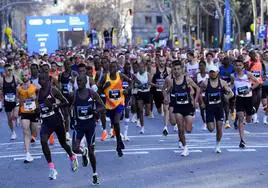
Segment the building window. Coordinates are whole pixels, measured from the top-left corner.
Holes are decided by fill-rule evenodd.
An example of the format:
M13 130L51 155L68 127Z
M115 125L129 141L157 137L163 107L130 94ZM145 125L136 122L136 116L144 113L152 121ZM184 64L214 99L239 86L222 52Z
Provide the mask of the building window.
M152 24L152 17L150 16L145 16L145 24Z
M156 16L156 23L158 24L162 24L162 16Z

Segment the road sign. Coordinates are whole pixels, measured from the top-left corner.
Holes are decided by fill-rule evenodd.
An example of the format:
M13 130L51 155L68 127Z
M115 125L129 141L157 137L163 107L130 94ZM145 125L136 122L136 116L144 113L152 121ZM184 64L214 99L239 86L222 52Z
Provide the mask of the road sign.
M266 36L266 26L264 25L259 25L258 30L258 39L264 39Z
M45 53L49 54L53 53L57 50L59 46L58 41L58 32L69 31L85 31L85 32L89 30L89 19L87 15L67 15L63 16L32 16L26 17L27 25L26 23L27 31L27 39L28 53L31 54L34 52L43 54Z

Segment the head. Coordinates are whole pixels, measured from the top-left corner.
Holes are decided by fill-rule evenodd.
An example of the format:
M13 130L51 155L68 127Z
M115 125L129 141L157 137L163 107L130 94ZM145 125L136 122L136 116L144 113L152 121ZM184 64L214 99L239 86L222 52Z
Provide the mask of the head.
M38 81L42 88L47 87L50 83L50 76L49 75L45 73L41 73L39 76L39 77Z
M224 66L228 66L230 63L230 58L228 57L224 57L223 61L222 59L222 63Z
M128 73L127 74L131 72L131 67L130 63L125 63L124 68L124 73Z
M218 69L216 66L212 66L209 71L209 78L213 80L217 79L219 70Z
M249 56L252 61L256 61L257 59L257 55L255 51L253 50L249 52Z
M77 78L77 81L78 89L82 89L86 88L87 79L86 74L85 74L81 73L83 74L79 74Z
M118 68L118 66L117 61L114 61L110 62L109 66L109 70L111 74L115 74L117 72Z
M209 51L206 55L206 58L207 62L212 62L213 60L213 54L210 52Z
M13 69L11 65L9 64L5 64L4 67L5 72L6 76L11 76L12 75Z
M263 54L263 59L267 64L268 60L268 51L265 51Z
M194 53L192 52L188 52L187 54L187 58L189 62L192 62L194 58Z
M136 73L139 71L139 65L137 61L135 62L134 62L132 66L133 68L133 72Z
M78 73L81 74L81 73L86 74L87 70L86 69L86 65L82 63L81 62L78 66Z
M28 69L24 70L21 74L21 75L23 83L27 83L30 79L31 75L29 70Z
M184 73L184 67L182 62L178 60L174 61L173 61L172 65L173 63L173 73L175 77L178 77Z
M159 65L160 67L164 67L166 64L166 60L164 56L160 56L159 59Z
M244 65L243 60L239 59L235 60L234 63L236 72L240 72L244 70Z
M206 62L202 60L199 62L199 69L201 73L204 73L206 70Z
M86 68L86 74L91 77L93 77L93 67L90 65L89 64Z
M66 71L71 71L71 61L69 60L65 60L64 65L65 72Z
M50 65L46 63L42 65L41 70L41 71L45 73L49 73L50 69Z
M38 66L37 64L31 64L30 68L32 76L33 75L37 75L39 71Z
M140 64L139 62L139 71L140 73L144 73L146 69L146 64L143 60Z

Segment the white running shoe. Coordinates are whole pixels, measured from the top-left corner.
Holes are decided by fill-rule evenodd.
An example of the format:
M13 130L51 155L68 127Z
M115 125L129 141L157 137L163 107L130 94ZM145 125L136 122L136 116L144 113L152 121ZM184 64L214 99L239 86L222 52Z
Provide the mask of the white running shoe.
M82 148L86 147L87 143L85 136L83 136L82 141L81 139L80 145Z
M124 142L125 141L129 141L130 140L128 136L126 135L124 136L123 137Z
M145 130L144 132L144 127L145 126L141 127L140 134L144 134Z
M187 146L185 146L182 153L181 152L181 156L184 156L185 157L189 155L189 151Z
M151 112L149 116L149 118L154 119L155 117L153 112Z
M253 122L254 123L256 124L259 123L257 113L256 113L252 116Z
M17 137L15 131L13 131L10 139L13 140L15 140Z
M137 127L141 127L141 125L140 120L137 120L136 128Z
M125 120L126 123L129 123L130 121L129 117L128 119L127 117Z
M132 123L136 123L137 121L137 114L133 114L131 120Z
M70 141L71 140L71 136L70 136L69 132L66 132L66 141Z
M207 130L207 126L206 123L204 123L202 129L203 130Z
M49 179L51 180L55 180L58 174L59 173L55 170L57 169L52 168L50 169L49 170Z
M184 149L184 147L181 141L179 141L179 148Z
M177 124L173 126L175 127L173 128L174 132L178 132L178 128Z
M219 153L217 154L221 153L220 144L218 143L216 144L215 153Z
M268 124L267 117L268 116L264 116L263 119L263 124L267 125Z
M28 151L26 154L26 157L24 163L29 163L33 161L34 159Z
M109 122L110 122L110 118L108 117L106 117L106 121Z

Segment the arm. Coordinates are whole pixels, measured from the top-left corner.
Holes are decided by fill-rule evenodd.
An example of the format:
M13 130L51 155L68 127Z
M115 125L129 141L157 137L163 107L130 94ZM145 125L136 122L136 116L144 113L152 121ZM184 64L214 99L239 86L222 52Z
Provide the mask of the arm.
M171 78L169 77L168 76L165 80L164 86L163 86L162 90L164 98L164 103L167 104L168 104L169 100L169 95L173 86L173 83Z
M226 81L220 79L221 84L223 87L226 93L225 98L228 100L234 96L234 94L232 90L228 85Z
M60 107L64 107L68 106L69 102L68 101L56 87L52 87L52 93L55 98L57 98L60 102L60 104L56 104L55 108L56 106L56 108Z
M91 92L91 94L93 98L96 102L97 103L96 108L96 112L98 113L103 112L101 113L105 112L105 106L103 102L98 93L92 90L90 90Z
M200 89L197 85L191 78L187 76L186 79L186 80L190 86L194 89L195 89L196 93L195 98L195 102L194 100L195 103L195 107L198 102L198 99L200 95Z
M125 81L131 82L133 80L125 75L126 74L120 73L120 76L122 80L127 80Z
M255 78L251 72L247 72L248 77L252 83L253 84L251 88L253 91L255 89L260 85L259 82L256 77Z

